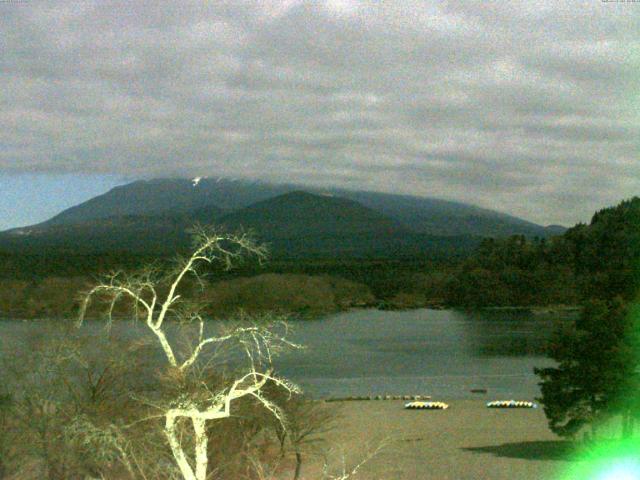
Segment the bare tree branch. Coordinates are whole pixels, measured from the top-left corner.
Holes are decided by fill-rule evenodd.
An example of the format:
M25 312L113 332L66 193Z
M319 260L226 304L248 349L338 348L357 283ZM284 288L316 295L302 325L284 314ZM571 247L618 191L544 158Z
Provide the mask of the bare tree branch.
M144 320L148 328L156 337L170 366L182 375L188 374L200 359L206 347L234 342L244 350L249 368L248 372L236 379L230 386L215 393L210 392L205 384L200 385L200 393L196 395L187 392L165 405L158 405L165 420L164 431L175 462L185 480L206 480L208 468L208 446L207 421L230 417L233 402L244 397L251 397L270 412L284 427L286 421L280 408L261 393L268 381L292 394L300 391L296 386L276 376L270 368L273 355L283 347L299 347L285 338L289 328L282 322L276 322L284 327L284 335L280 336L268 326L253 325L237 327L221 335L206 336L203 318L197 309L185 302L183 311L175 308L181 298L178 291L185 277L189 274L201 281L197 269L198 265L219 262L227 269L244 256L253 255L260 261L267 257L265 247L256 243L249 234L224 234L198 226L194 230L195 241L193 250L189 258L179 259L174 270L164 278L164 282L169 288L162 300L157 293L160 281L156 269L145 270L135 275L125 275L121 272L113 273L85 294L81 306L77 326L82 325L91 299L95 296L105 295L109 300L108 317L110 322L116 303L123 297L131 298L136 318L138 306L145 312ZM179 361L164 329L165 321L170 314L189 322L197 322L197 342L188 355ZM185 451L178 424L181 419L189 420L192 426L194 451L190 458Z

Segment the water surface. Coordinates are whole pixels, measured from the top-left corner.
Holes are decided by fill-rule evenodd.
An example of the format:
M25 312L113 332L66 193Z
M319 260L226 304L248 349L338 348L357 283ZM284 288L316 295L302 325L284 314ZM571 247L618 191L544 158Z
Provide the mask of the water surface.
M394 312L371 309L346 312L319 319L293 322L293 340L306 346L305 350L285 352L274 361L278 373L301 385L305 392L317 398L375 395L427 394L437 398L505 398L532 399L539 395L538 378L533 373L533 368L553 365L541 352L557 318L551 315L534 315L523 312L485 312L467 313L450 310L433 310L425 309ZM18 344L26 338L43 335L42 322L2 320L0 324L0 338L5 346ZM142 323L116 322L114 328L133 338L149 334ZM102 328L100 322L88 322L83 328L88 333L97 334ZM470 389L487 388L488 395L472 394Z
M283 355L275 362L281 373L299 383L310 394L317 397L390 394L426 394L441 398L479 398L478 394L470 393L471 389L486 388L490 398L513 398L532 399L539 395L538 377L533 374L533 368L553 365L551 361L543 356L542 351L557 318L520 312L488 312L466 313L450 310L421 309L397 312L370 310L352 311L309 322L295 324L294 339L307 346L304 352L291 352Z

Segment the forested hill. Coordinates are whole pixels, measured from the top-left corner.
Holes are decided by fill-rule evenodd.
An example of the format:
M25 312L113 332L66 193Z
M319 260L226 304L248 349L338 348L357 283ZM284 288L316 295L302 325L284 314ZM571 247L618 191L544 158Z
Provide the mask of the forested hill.
M594 214L589 224L579 224L569 229L562 235L547 239L530 240L518 235L507 239L488 239L483 241L472 256L465 261L449 284L447 301L452 304L474 306L509 305L576 304L590 298L612 298L619 296L624 300L628 300L638 293L637 288L640 282L640 198L635 197L612 207L603 209Z

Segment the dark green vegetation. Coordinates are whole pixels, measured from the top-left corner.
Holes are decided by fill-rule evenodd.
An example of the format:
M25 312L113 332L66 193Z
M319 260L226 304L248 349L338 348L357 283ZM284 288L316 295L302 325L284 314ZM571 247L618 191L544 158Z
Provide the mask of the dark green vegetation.
M246 265L227 272L210 272L204 277L206 288L198 293L203 301L215 303L216 311L226 313L240 307L251 311L274 310L315 315L353 307L376 306L406 308L443 304L445 286L449 276L445 269L427 261L353 261L271 261L262 266ZM0 280L0 315L16 318L66 317L75 315L78 307L77 292L87 287L96 273L119 269L133 270L143 265L145 261L129 254L103 256L99 255L52 256L42 257L35 255L7 256ZM261 295L253 294L254 286ZM150 264L153 258L146 257Z
M638 410L631 403L639 385L635 370L638 364L633 343L635 334L624 304L619 300L611 302L596 300L588 301L579 319L572 323L558 328L548 348L548 355L558 362L558 367L535 370L542 380L541 386L542 402L552 431L562 436L573 437L587 425L591 425L593 435L597 430L597 426L611 416L620 413L625 416L625 434L631 433L633 420L638 414Z
M447 300L449 304L470 307L552 305L564 304L576 305L582 297L582 287L585 276L578 265L581 245L573 240L574 229L583 227L578 226L563 235L547 239L528 239L522 236L515 236L505 239L486 239L481 243L472 256L463 261L447 288Z
M640 257L640 198L635 198L598 212L593 217L590 224L578 224L561 235L546 239L528 239L523 236L515 236L505 239L485 239L472 256L463 262L449 289L448 303L469 306L574 304L595 298L610 299L618 295L628 299L637 293L638 279L638 261Z
M0 312L8 316L68 315L73 309L76 284L100 272L117 269L129 270L153 262L166 263L175 251L186 252L190 245L189 227L195 222L206 223L210 220L229 229L250 228L270 247L270 261L265 265L242 266L231 272L209 272L209 284L270 273L295 276L282 279L272 275L261 278L279 291L284 284L322 285L311 302L292 302L290 311L323 312L363 304L394 308L404 308L440 305L471 307L577 305L606 289L623 289L631 286L633 246L618 250L619 237L633 230L633 200L595 214L590 225L579 224L560 235L550 237L518 235L499 237L503 229L495 224L494 239L469 235L463 219L485 211L456 203L364 192L350 192L351 198L286 190L293 187L207 181L195 187L186 181L138 182L115 190L70 210L41 225L0 234L0 277L4 283ZM358 284L359 295L348 302L329 287L340 279ZM450 214L448 232L467 231L465 235L448 236L427 234L443 222ZM46 285L59 283L65 302L53 301L55 288ZM265 303L250 295L248 308L266 308ZM505 223L510 217L487 213L485 217ZM305 276L322 276L328 283L304 281ZM286 310L286 294L271 306ZM238 302L229 300L229 305L218 305L220 311L226 311ZM174 196L177 202L173 212L167 211ZM513 232L520 223L509 220ZM218 200L223 207L205 204ZM92 210L97 218L87 220ZM224 298L242 298L239 293Z
M14 317L64 316L74 312L76 288L98 273L116 269L131 270L151 262L166 263L175 253L188 251L191 245L190 229L195 223L220 225L229 230L250 229L269 246L270 260L266 266L241 267L233 272L209 272L208 283L214 283L269 273L295 275L287 277L265 276L259 282L271 282L264 290L280 290L280 285L303 285L308 293L310 284L318 287L308 302L299 302L281 294L271 306L296 311L326 311L366 304L406 307L442 304L445 297L444 288L451 266L472 252L482 238L476 235L491 231L496 235L515 233L546 234L546 229L513 217L459 203L405 196L336 190L304 192L287 185L279 186L257 183L204 180L194 187L189 180L157 180L126 185L72 208L41 224L0 233L0 275L3 285L0 307L1 314ZM349 300L334 290L344 280L361 284L356 288L345 288L347 292L360 292ZM251 295L245 307L265 308L265 302ZM242 294L227 295L230 308ZM301 276L319 276L323 279L311 281ZM228 311L225 306L219 305L219 311Z
M542 400L550 427L555 432L564 436L574 436L586 425L592 425L592 435L597 435L597 427L611 417L619 414L622 418L622 437L632 436L635 421L640 417L640 313L637 302L640 291L640 198L634 198L615 207L602 210L595 214L590 225L578 225L565 234L566 252L579 283L584 306L581 316L572 324L559 327L549 349L549 355L559 363L556 368L538 369L536 373L541 376Z

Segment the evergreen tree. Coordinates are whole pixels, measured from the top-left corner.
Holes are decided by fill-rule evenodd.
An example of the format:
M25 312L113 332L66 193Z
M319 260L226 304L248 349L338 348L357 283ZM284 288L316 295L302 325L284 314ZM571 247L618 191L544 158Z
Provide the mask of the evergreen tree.
M557 367L535 369L535 373L542 377L541 388L542 397L538 400L542 403L552 431L559 435L572 437L587 425L591 425L594 434L599 420L608 415L628 411L632 406L629 402L629 386L637 384L635 368L634 347L630 333L633 321L620 297L611 301L594 300L587 303L580 317L570 325L561 327L555 333L549 348L549 356L559 363Z

